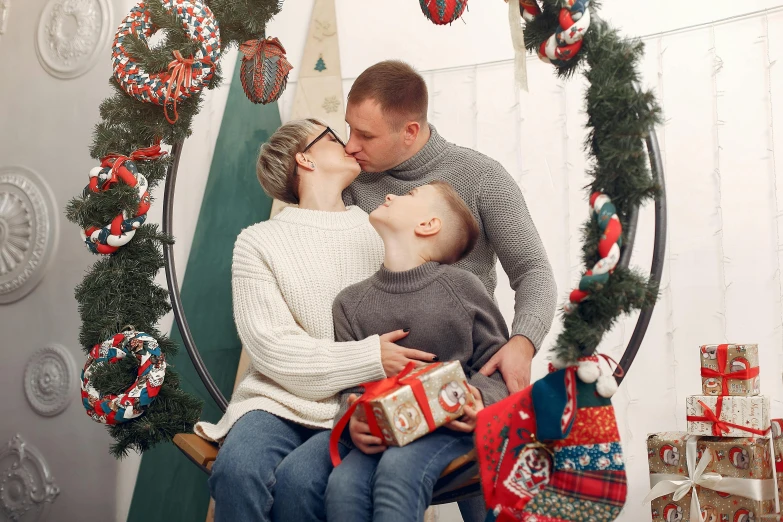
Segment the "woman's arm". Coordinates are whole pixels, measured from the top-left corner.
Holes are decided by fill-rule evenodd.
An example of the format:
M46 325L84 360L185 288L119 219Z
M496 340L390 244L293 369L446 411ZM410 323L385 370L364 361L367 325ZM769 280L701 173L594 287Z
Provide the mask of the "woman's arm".
M250 357L253 368L265 375L293 394L309 400L321 400L352 386L385 377L380 354L380 340L377 334L360 341L340 342L312 338L297 323L281 293L274 275L255 247L241 234L235 245L232 272L232 285L234 316L239 336Z

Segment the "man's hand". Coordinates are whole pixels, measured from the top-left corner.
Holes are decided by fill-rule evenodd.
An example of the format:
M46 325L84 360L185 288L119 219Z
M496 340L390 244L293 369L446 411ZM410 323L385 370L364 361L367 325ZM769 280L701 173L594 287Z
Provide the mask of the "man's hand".
M455 431L470 433L474 431L477 421L477 413L484 409L483 399L479 390L468 383L468 386L474 398L474 407L472 408L467 405L464 406L463 411L463 416L444 425L445 427Z
M384 451L387 447L380 438L376 437L371 434L369 426L362 411L357 408L349 423L349 432L354 445L361 451L366 454L376 454ZM357 397L355 394L351 394L348 399L348 404L351 405L356 401Z
M387 377L395 376L404 369L409 362L415 362L417 366L438 360L435 355L415 349L402 347L394 343L409 334L409 329L393 331L380 336L380 340L382 364Z
M481 368L480 373L486 376L492 375L498 369L511 395L527 387L530 383L532 358L535 354L535 349L530 340L521 335L515 335Z

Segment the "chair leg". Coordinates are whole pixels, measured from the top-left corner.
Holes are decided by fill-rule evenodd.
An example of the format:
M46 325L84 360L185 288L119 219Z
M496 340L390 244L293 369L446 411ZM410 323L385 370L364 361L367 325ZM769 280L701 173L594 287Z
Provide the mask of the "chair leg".
M205 522L214 522L214 517L215 503L214 499L210 498L210 500L207 514Z

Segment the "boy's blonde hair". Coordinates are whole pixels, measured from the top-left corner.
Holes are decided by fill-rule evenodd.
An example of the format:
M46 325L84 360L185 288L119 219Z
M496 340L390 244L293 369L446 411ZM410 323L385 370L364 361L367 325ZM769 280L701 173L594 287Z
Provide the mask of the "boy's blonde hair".
M447 211L454 222L454 227L444 227L440 235L442 236L439 242L441 253L437 261L443 264L454 264L467 256L475 246L480 232L479 226L476 219L465 202L451 185L444 181L436 180L428 184L434 187L442 198Z
M290 204L299 204L299 177L296 173L296 154L302 151L307 145L309 137L318 132L318 126L326 127L325 123L317 119L309 118L289 122L283 125L273 133L269 140L261 145L256 166L257 177L264 191L271 197Z

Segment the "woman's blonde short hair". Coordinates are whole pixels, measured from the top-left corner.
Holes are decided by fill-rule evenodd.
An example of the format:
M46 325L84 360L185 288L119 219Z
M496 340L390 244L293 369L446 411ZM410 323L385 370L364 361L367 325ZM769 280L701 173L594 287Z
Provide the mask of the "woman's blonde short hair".
M264 190L269 196L290 204L297 204L299 200L299 177L295 174L296 155L306 147L310 136L317 133L319 125L325 128L326 124L317 119L309 118L289 122L283 125L273 133L269 140L261 145L256 166L257 177Z

